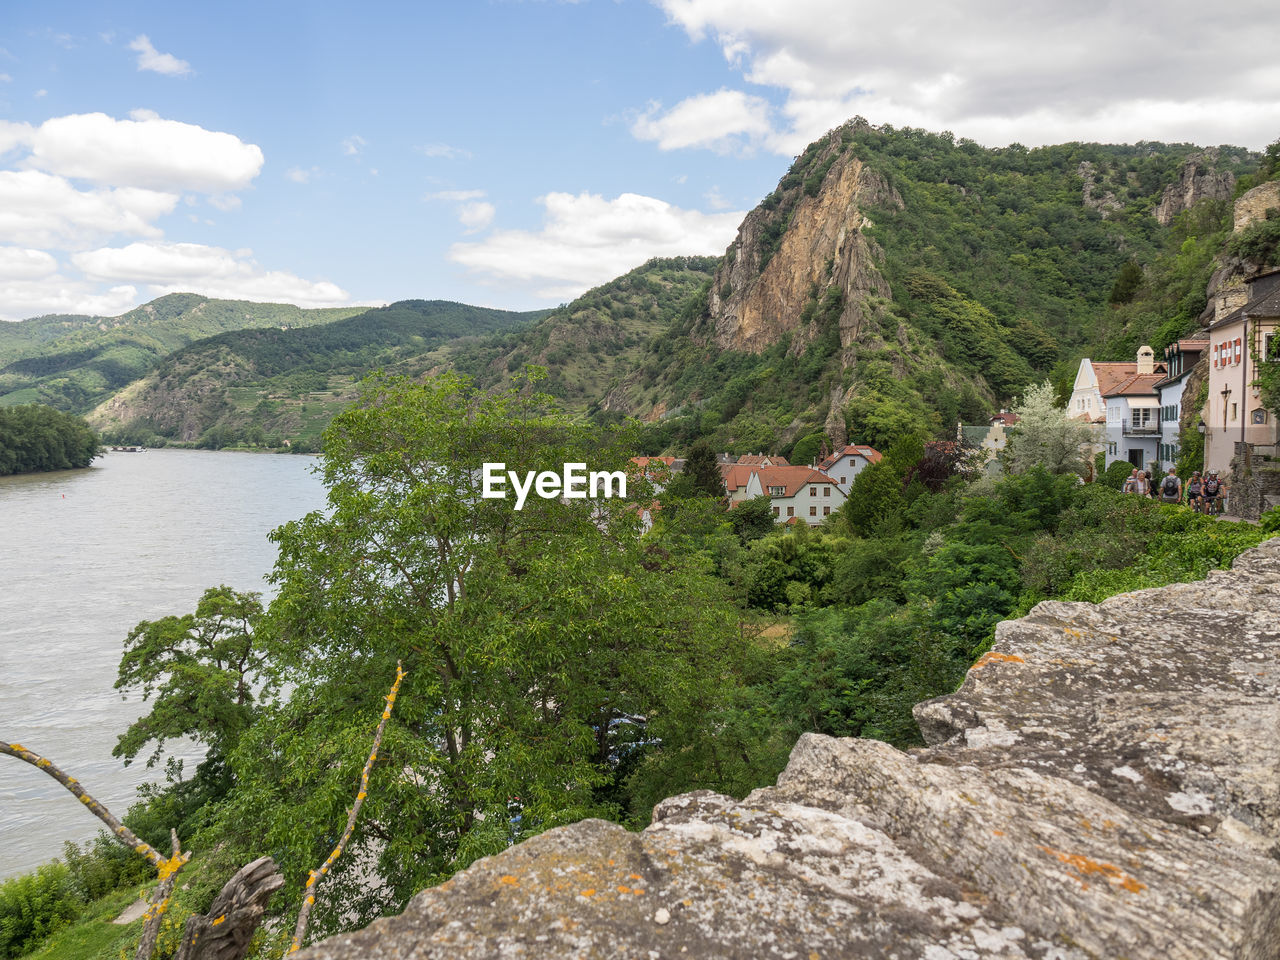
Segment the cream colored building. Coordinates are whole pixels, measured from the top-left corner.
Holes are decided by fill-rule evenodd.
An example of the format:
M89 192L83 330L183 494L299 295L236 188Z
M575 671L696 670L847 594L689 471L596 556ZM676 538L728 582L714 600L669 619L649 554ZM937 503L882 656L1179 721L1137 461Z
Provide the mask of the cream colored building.
M1280 269L1275 269L1219 293L1215 306L1215 319L1208 328L1209 384L1203 419L1205 426L1205 468L1224 475L1228 472L1238 444L1274 445L1277 441L1276 416L1263 405L1255 381L1259 364L1280 362Z

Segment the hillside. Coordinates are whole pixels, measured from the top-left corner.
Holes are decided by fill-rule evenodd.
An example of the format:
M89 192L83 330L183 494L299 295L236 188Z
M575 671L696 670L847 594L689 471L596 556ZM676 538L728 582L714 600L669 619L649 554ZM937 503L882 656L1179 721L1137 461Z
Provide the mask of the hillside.
M481 387L494 388L508 385L512 374L528 363L547 367L548 377L540 386L577 412L594 407L644 355L654 337L665 337L683 306L711 276L720 259L712 257L679 257L653 260L590 291L569 304L554 310L527 328L513 330L491 338L449 345L438 357L439 362L472 376Z
M86 412L112 392L148 372L161 357L200 338L231 330L268 327L291 329L329 323L365 311L366 307L306 309L286 304L211 299L194 294L170 294L113 318L72 315L56 315L0 324L0 406L36 402L75 412Z
M230 331L197 341L167 356L149 373L98 406L88 417L90 424L116 440L154 444L158 439L200 443L215 448L239 442L278 447L285 439L311 444L336 412L351 401L355 381L377 367L396 368L410 374L423 372L428 363L422 359L446 341L502 330L541 316L475 307L450 302L412 300L376 308L321 326L286 330L271 328Z
M1120 314L1110 299L1122 270L1155 261L1174 237L1186 238L1189 223L1227 209L1239 176L1257 167L1257 157L1241 149L1143 143L1135 146L1072 144L1035 149L987 149L946 134L879 128L855 119L811 145L743 224L711 281L603 402L604 409L654 421L653 447L680 447L705 434L722 450L788 449L800 438L821 433L837 444L847 436L881 447L910 429L945 433L959 419L971 422L1012 399L1028 383L1071 367L1080 354L1126 351L1134 340L1150 341L1171 318L1164 310ZM1195 325L1195 313L1182 314L1173 337Z

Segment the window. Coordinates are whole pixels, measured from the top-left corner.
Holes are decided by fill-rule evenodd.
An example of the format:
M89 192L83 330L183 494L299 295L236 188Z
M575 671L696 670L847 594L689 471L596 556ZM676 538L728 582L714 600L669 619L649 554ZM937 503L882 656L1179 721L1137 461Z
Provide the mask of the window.
M777 506L773 506L772 509L773 516L778 517L781 509Z
M794 516L794 507L788 505L787 510L787 515L789 518Z
M839 483L844 486L847 482L846 476L842 475L840 478Z
M1264 338L1263 351L1263 358L1264 362L1280 362L1280 332L1272 332L1266 334Z
M811 505L809 508L809 516L817 516L817 509L816 505Z
M1238 405L1235 401L1230 404L1230 419L1234 422L1237 418L1237 413Z
M830 515L831 510L830 506L823 506L823 516L827 516Z
M831 497L831 488L828 486L823 486L823 497Z
M785 486L769 486L769 495L779 497L785 496Z
M817 486L810 486L810 497L817 497Z

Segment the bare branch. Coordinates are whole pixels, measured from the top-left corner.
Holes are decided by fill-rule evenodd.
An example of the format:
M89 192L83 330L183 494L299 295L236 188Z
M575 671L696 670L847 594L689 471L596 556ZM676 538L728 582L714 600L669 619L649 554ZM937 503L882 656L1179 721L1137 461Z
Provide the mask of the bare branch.
M50 760L35 753L19 744L0 742L0 752L31 764L57 781L80 800L83 805L109 827L118 840L145 858L156 868L160 882L153 892L145 916L144 932L135 955L135 960L149 960L159 933L160 923L169 901L178 873L191 856L181 851L176 830L171 830L172 854L168 859L139 838L108 810L86 792L76 779L69 776Z
M310 871L305 889L306 893L299 915L292 943L287 953L292 953L300 949L306 932L310 914L315 902L315 894L319 881L327 874L334 863L341 855L354 830L362 806L367 795L369 776L374 763L401 683L405 675L400 661L397 661L397 677L385 699L386 705L377 728L371 751L362 772L360 786L354 803L350 810L345 831L335 848L319 869Z

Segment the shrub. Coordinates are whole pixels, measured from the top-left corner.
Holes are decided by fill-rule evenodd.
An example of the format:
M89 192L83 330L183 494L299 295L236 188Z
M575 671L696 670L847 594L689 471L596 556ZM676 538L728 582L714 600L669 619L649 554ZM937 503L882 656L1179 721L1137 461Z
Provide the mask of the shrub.
M81 904L73 886L71 872L64 864L56 861L39 868L36 872L15 877L0 884L0 958L14 958L27 953L49 934L73 920L78 914Z

